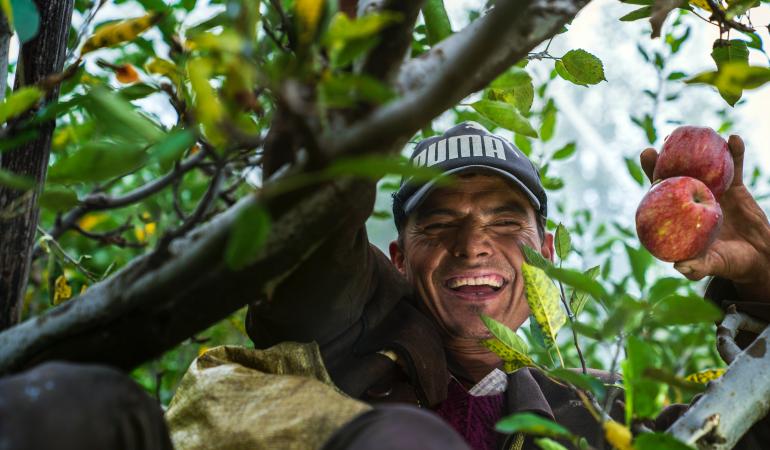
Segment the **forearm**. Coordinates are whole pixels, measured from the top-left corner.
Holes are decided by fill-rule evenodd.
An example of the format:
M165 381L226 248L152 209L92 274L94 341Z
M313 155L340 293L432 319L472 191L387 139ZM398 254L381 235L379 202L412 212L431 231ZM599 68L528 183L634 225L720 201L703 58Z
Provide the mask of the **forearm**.
M340 216L338 224L328 231L327 237L315 248L308 248L307 252L292 271L263 298L257 299L249 308L246 324L250 336L257 347L266 347L285 340L326 342L344 330L357 320L375 281L367 237L364 225L372 209L375 195L375 186L373 182L361 181L359 188L367 192L357 197L366 201L353 201L340 196L340 204L345 206L345 213Z

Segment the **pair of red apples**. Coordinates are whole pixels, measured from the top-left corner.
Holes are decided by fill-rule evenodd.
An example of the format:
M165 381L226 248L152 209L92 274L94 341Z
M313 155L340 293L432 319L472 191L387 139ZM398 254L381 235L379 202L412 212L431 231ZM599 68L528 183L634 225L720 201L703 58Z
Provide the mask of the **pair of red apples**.
M642 245L660 260L671 262L688 260L699 256L716 238L724 217L719 202L722 195L732 184L734 171L733 160L726 141L709 127L681 126L666 138L654 168L652 187L642 200L636 212L636 223L637 233Z

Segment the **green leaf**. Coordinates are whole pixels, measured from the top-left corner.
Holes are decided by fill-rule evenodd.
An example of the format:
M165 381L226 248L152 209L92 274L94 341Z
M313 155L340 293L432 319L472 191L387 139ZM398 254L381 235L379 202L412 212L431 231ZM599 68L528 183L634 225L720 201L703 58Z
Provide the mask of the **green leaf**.
M441 41L452 34L452 30L450 21L442 0L427 0L422 7L422 13L425 24L428 43L432 46Z
M635 248L625 243L626 250L632 270L632 274L640 289L644 289L646 282L646 270L654 264L654 257L643 247Z
M654 2L654 0L620 0L620 2L625 4L642 5L649 5L651 6Z
M557 110L553 99L549 99L544 108L542 114L542 121L540 129L540 137L543 142L548 142L553 137L555 129Z
M553 278L576 289L587 293L595 298L600 300L608 296L602 285L594 279L587 273L582 273L572 269L565 269L555 267L548 269L547 274Z
M490 85L491 88L506 90L520 87L532 82L532 78L526 70L517 66L513 66L506 72L494 80Z
M583 86L587 86L587 84L582 82L575 77L571 74L569 72L561 60L556 60L554 67L558 75L565 80L577 85Z
M711 302L696 296L690 296L670 295L657 302L653 309L653 317L655 321L662 325L675 325L699 323L712 323L722 318L724 312Z
M705 72L699 74L685 81L689 84L708 84L716 87L723 96L727 96L728 104L731 99L740 98L743 90L754 89L761 86L770 81L770 68L754 66L749 66L741 62L729 62L723 64L717 71Z
M558 289L544 271L538 267L523 263L522 266L522 272L524 280L527 300L533 315L540 326L543 332L546 343L549 347L555 343L556 336L559 330L566 321L566 315L560 305L560 295Z
M655 126L653 117L649 114L645 114L643 118L641 119L637 117L631 117L631 120L644 131L650 144L654 144L657 139L657 134Z
M79 202L78 197L75 191L64 186L61 186L46 184L45 188L39 199L39 203L42 208L58 212L62 211L66 211L78 205Z
M526 114L530 111L534 97L534 87L531 81L523 85L512 89L506 96L506 101L511 102L517 107L522 114ZM510 97L512 97L512 102L510 98Z
M129 102L119 95L104 88L96 88L88 94L88 101L84 104L96 121L98 126L104 129L107 134L124 139L129 142L138 142L153 143L163 138L165 134L158 126L146 117L137 112Z
M633 445L636 450L693 450L695 449L678 440L669 434L657 432L640 434L634 441Z
M569 303L571 309L576 317L580 314L585 306L589 297L589 294L582 290L576 289L573 292L571 299ZM585 271L584 274L592 280L596 280L596 279L600 272L600 266L594 266Z
M653 6L644 6L633 11L621 17L619 20L628 22L642 19L647 18L651 16L653 11Z
M572 76L580 82L591 85L596 84L602 81L606 81L604 74L603 65L600 59L588 52L582 49L577 49L567 52L561 59L563 65Z
M629 173L636 183L643 187L644 184L645 176L640 166L634 158L624 157L627 169Z
M328 107L347 107L352 106L361 101L372 102L370 103L381 104L386 102L394 97L394 93L387 86L376 79L365 75L343 74L339 74L327 78L321 82L319 92L322 103Z
M40 23L39 12L33 0L10 0L12 15L12 25L18 35L20 42L23 44L31 40L38 34Z
M164 172L170 169L171 165L181 157L185 151L191 147L195 143L196 139L194 134L187 130L176 130L171 132L163 139L148 150L148 152L151 156L159 161L161 169Z
M558 224L555 234L555 249L557 254L561 260L564 260L568 255L571 249L571 237L569 232L565 226L561 223Z
M552 159L557 160L563 160L568 158L573 155L576 151L576 142L570 142L558 150L553 154Z
M549 260L548 260L538 251L526 245L522 245L521 247L527 262L528 263L542 269L546 270L554 266Z
M487 327L494 337L501 341L504 345L525 355L528 353L528 344L512 330L505 325L488 316L481 314L481 318L486 327Z
M729 5L725 13L727 19L732 19L736 17L745 14L749 10L760 5L760 0L732 0L727 4Z
M685 73L680 71L674 71L669 74L667 78L668 80L673 81L683 79L688 77L689 76Z
M270 216L264 208L257 204L250 204L243 209L235 220L227 244L225 251L225 261L232 270L240 270L255 261L264 243L269 235L271 224Z
M688 284L687 280L681 278L671 277L661 277L656 280L654 284L650 288L647 297L647 302L653 304L663 298L676 293L679 288Z
M35 184L35 180L28 176L19 175L10 171L0 168L0 186L3 186L18 190L25 191L31 189Z
M532 413L526 412L524 413L519 413L508 416L500 420L495 427L496 431L503 433L511 434L520 432L522 433L557 438L572 438L571 433L564 427L554 422Z
M529 356L521 352L506 345L496 338L491 338L482 340L481 343L488 349L497 355L505 363L504 367L504 371L509 373L524 367L531 367L536 365Z
M659 357L651 346L634 335L628 335L627 340L626 354L628 358L622 363L624 383L626 390L626 419L628 423L633 415L644 418L654 417L659 411L665 399L666 384L643 378L644 369L659 366Z
M119 95L129 101L144 98L157 92L158 92L157 88L144 83L135 83L118 91Z
M539 438L535 439L535 443L543 450L568 450L563 445L549 438Z
M43 92L36 87L32 86L24 87L10 94L0 106L0 124L7 122L10 119L17 117L33 107L43 97Z
M587 374L583 374L574 370L560 368L550 370L548 374L560 380L565 381L579 388L592 393L599 399L605 398L606 390L605 386L602 381L591 375Z
M714 42L711 56L720 71L725 64L731 63L742 64L748 66L748 62L749 54L747 44L745 41L735 39L731 40L718 39ZM742 96L742 91L738 93L720 89L720 94L730 105L734 105Z
M117 144L113 142L88 142L73 154L56 161L48 175L48 181L62 183L68 183L86 181L99 181L124 175L140 167L146 162L147 154L141 147L135 145Z
M478 113L500 126L504 128L529 137L538 138L537 133L526 118L521 114L515 106L500 101L484 100L479 100L471 105Z

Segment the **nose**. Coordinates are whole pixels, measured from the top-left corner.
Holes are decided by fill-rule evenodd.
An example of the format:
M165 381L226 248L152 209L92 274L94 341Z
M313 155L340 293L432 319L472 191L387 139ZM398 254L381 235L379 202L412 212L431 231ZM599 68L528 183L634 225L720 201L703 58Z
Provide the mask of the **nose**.
M493 254L493 248L486 232L479 224L469 221L459 227L452 247L452 254L456 257L465 259L470 261L487 258Z

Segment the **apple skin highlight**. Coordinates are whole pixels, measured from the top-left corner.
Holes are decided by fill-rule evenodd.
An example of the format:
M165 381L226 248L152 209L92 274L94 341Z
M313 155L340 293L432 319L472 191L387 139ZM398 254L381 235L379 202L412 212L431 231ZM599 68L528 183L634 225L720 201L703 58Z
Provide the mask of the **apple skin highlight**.
M638 237L645 248L658 259L669 262L684 261L698 256L715 240L723 219L722 210L711 191L703 182L691 177L680 176L665 179L655 184L642 200L636 212L636 225Z

